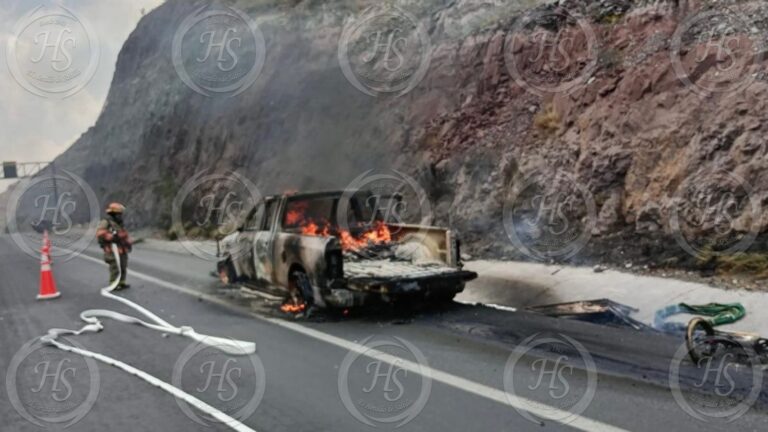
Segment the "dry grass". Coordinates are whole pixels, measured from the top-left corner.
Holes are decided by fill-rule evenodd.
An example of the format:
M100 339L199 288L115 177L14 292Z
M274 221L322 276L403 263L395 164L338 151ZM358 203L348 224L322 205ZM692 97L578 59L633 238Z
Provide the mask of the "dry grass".
M752 275L758 279L768 279L768 254L754 253L739 253L733 255L717 257L717 271L721 274L735 275L740 274Z
M609 14L604 16L600 19L600 23L612 25L617 23L618 22L622 19L624 15L622 14Z
M552 105L548 105L545 109L536 114L534 118L534 126L539 129L549 133L554 133L560 130L561 124L561 118Z

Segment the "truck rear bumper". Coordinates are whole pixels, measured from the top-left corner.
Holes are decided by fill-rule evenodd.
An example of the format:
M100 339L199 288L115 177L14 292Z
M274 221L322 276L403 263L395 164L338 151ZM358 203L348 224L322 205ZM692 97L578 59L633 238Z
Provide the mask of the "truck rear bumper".
M346 307L361 306L374 303L390 303L393 299L413 295L422 295L426 297L450 297L463 290L466 282L477 278L477 273L468 271L458 270L454 272L427 276L413 277L389 277L385 278L369 277L360 277L338 282L324 298L328 305L334 307Z

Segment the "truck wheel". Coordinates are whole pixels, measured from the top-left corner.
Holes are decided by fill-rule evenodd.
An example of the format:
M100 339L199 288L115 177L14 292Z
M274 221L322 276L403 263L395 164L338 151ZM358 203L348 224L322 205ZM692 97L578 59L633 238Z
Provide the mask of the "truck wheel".
M313 303L313 292L311 284L308 277L304 271L298 270L292 272L289 278L288 297L281 309L287 313L299 314L307 311Z
M220 279L222 283L227 284L234 283L237 279L237 275L234 266L229 258L226 262L220 262L218 265L218 274Z

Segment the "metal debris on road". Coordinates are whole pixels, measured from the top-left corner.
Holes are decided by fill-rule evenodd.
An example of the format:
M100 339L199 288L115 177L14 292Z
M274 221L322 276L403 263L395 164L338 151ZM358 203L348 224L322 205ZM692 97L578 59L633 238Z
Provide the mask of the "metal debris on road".
M599 299L601 300L580 301L539 306L527 307L529 311L535 312L554 317L572 319L600 324L625 327L627 326L637 330L642 330L648 328L645 324L634 319L629 316L639 310L607 299Z

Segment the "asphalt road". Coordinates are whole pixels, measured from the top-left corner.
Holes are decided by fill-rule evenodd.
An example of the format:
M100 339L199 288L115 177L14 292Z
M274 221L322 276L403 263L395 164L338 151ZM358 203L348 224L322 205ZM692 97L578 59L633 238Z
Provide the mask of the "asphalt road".
M433 431L523 431L614 430L640 431L765 430L768 419L760 401L743 414L738 410L752 402L750 398L725 398L684 390L676 397L664 383L668 379L669 365L679 343L677 339L536 316L461 305L436 310L382 311L354 311L348 316L320 316L305 322L280 317L269 300L242 298L237 291L223 287L209 275L212 264L187 255L138 248L131 258L130 289L119 294L144 306L175 325L189 325L199 333L256 342L256 356L230 356L185 338L105 319L103 332L68 338L70 342L88 350L115 358L178 387L257 431L350 431L373 430ZM6 372L6 387L0 391L0 431L60 430L74 421L67 429L79 431L210 431L230 430L165 392L117 368L33 342L51 328L80 329L79 313L86 309L105 308L136 316L135 312L98 294L108 275L93 247L82 256L55 262L53 268L62 297L51 301L36 301L40 260L26 255L7 237L0 237L0 373ZM696 420L702 411L711 414Z

